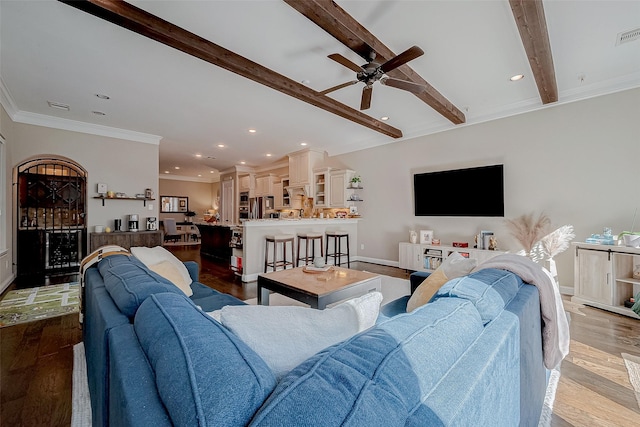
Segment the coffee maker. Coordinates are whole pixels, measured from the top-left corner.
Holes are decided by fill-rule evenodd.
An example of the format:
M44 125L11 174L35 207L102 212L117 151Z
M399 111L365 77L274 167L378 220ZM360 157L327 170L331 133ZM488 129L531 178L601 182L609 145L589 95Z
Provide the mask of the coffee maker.
M128 216L128 231L133 232L137 232L138 230L139 220L139 216L136 214L131 214L129 215Z
M146 226L146 230L153 230L153 231L157 230L157 224L156 217L147 217Z

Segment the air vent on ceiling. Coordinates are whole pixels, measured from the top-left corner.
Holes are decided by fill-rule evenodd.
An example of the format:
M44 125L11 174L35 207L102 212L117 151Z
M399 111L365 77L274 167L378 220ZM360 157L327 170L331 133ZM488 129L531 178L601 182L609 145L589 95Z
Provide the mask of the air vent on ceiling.
M616 46L622 44L640 39L640 28L636 28L636 29L620 33L618 33L616 42Z
M49 107L69 111L70 109L69 105L64 104L56 102L51 101L47 101Z

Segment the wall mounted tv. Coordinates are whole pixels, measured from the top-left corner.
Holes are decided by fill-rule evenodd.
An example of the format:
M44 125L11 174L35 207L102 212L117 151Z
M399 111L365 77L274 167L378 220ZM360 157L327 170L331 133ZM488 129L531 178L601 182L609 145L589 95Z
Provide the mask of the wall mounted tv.
M488 166L414 174L414 204L416 216L457 216L480 217L504 217L504 192L503 165L491 165Z

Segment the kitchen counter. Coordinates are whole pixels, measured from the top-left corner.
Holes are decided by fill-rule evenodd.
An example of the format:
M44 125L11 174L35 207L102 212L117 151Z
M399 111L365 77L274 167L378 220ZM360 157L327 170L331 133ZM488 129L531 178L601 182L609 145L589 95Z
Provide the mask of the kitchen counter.
M357 254L358 242L357 224L361 218L298 218L296 219L272 219L246 220L242 225L243 234L242 238L243 242L242 248L233 249L233 255L242 258L242 270L241 277L243 282L247 282L257 280L258 275L264 271L265 236L275 234L290 234L294 236L298 233L318 232L323 234L327 231L344 230L349 233L349 241L351 258L352 262ZM297 254L297 238L294 249L294 264ZM323 248L326 242L323 237ZM304 256L304 247L301 254Z

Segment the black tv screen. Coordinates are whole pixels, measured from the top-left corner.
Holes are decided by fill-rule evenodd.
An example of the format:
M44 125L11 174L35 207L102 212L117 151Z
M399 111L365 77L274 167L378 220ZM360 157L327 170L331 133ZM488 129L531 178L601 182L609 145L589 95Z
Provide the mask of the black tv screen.
M414 174L414 204L416 216L458 216L481 217L504 217L504 194L503 165L492 165L480 167Z

